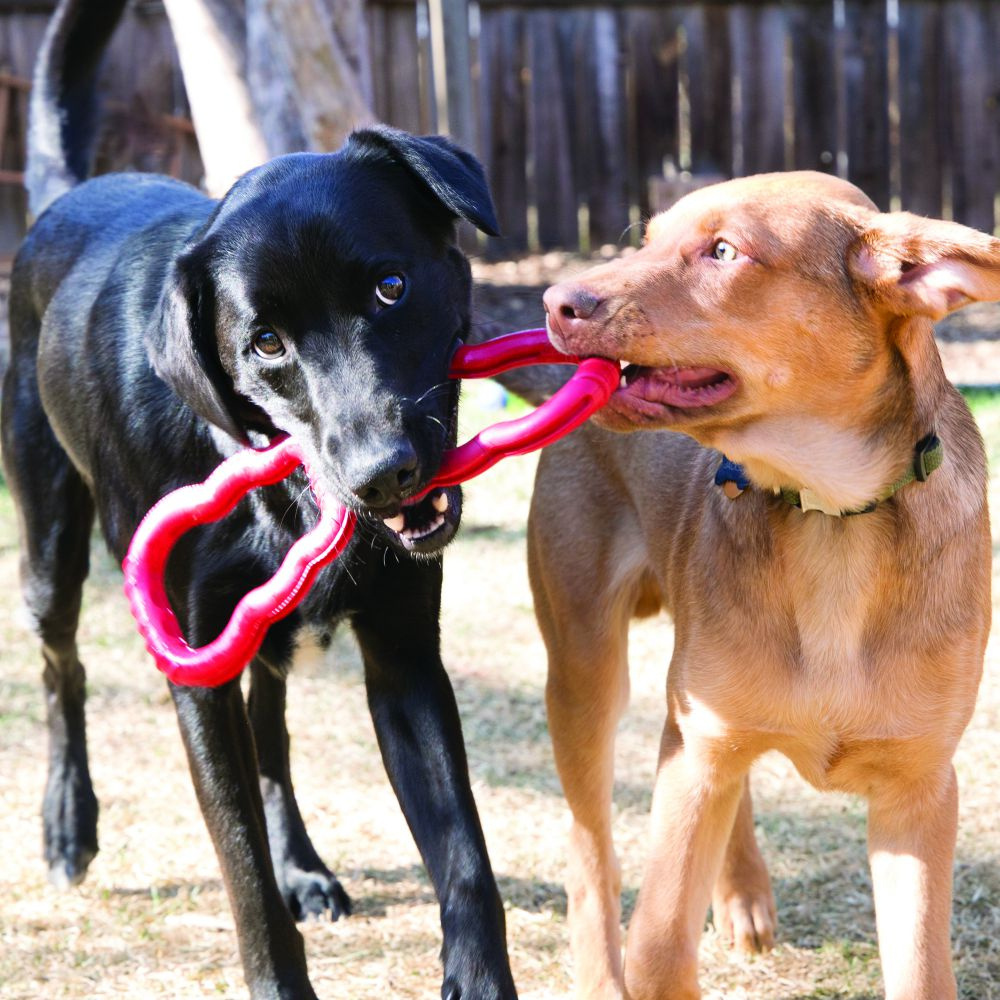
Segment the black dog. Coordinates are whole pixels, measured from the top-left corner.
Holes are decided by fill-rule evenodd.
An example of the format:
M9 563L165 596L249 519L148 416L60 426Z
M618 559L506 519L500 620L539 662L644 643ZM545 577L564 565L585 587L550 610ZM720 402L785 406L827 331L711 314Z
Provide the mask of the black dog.
M248 714L237 681L215 690L171 688L198 797L217 851L235 918L247 983L254 998L314 998L293 916L348 911L349 900L310 842L292 793L284 718L285 676L303 632L325 637L338 622L349 620L363 652L368 699L385 764L442 905L444 998L514 998L507 956L503 913L472 797L456 705L440 656L438 626L442 568L435 555L456 531L462 501L457 488L405 505L432 478L455 433L457 391L447 377L450 358L469 326L471 274L453 239L456 217L495 232L493 209L479 163L440 137L418 138L384 127L357 131L338 154L285 156L247 174L219 204L170 179L120 173L81 183L88 155L93 70L125 0L63 0L50 27L36 76L29 189L40 215L17 257L11 287L12 361L4 386L2 424L5 465L20 515L25 597L44 651L51 766L44 802L45 852L55 882L77 882L97 850L97 807L88 772L84 727L84 674L74 643L94 513L112 552L120 560L141 517L166 491L203 478L241 443L263 444L280 432L295 434L328 487L361 518L357 541L322 576L299 611L271 628L252 669ZM168 590L189 642L199 646L216 636L241 594L271 575L290 543L318 519L303 476L255 493L225 520L187 535L168 564Z

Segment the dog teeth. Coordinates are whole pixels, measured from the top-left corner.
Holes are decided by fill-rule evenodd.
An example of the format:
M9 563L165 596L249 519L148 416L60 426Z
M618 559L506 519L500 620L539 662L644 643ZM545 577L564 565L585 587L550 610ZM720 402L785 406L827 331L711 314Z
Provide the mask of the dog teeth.
M405 515L401 513L391 518L384 519L384 524L392 531L398 534L402 532L405 526Z
M441 493L432 498L432 505L438 513L442 514L449 508L449 499L447 493Z
M404 538L411 541L417 541L431 534L444 525L445 520L442 514L439 514L434 520L427 525L421 528L408 530L401 533Z

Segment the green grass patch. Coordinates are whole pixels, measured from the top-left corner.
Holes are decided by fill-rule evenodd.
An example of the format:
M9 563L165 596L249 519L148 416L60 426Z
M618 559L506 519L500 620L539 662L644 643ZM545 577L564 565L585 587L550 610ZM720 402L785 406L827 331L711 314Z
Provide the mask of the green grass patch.
M968 387L961 390L970 407L977 418L981 416L1000 415L1000 388L990 387Z
M1000 472L1000 389L982 388L963 389L963 394L969 405L983 435L992 476L994 480Z

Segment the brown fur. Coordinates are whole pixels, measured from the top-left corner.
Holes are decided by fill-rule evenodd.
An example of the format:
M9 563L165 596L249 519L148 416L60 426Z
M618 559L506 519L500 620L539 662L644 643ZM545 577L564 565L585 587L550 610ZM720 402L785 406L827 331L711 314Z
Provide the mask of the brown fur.
M869 845L886 994L889 1000L951 1000L956 994L948 941L957 802L952 756L974 706L991 615L989 530L983 445L966 404L945 378L933 339L932 320L974 299L1000 299L1000 241L953 224L878 212L859 190L826 175L799 173L742 179L697 191L651 222L644 249L546 292L551 337L568 352L609 356L650 367L712 367L735 377L736 394L711 407L637 413L616 397L592 424L547 450L540 461L529 531L529 562L537 612L549 653L548 707L556 761L573 816L568 869L571 936L580 998L698 998L697 945L710 900L719 926L746 949L766 948L774 942L775 918L769 878L754 838L747 774L756 757L779 749L815 787L865 795L869 804ZM630 618L663 607L676 625L646 870L621 962L619 877L610 828L614 729L627 699L627 631ZM841 518L789 506L771 492L776 486L811 490L839 510L863 506L910 467L915 443L933 429L944 443L944 464L925 482L911 483L871 513ZM712 483L721 452L744 465L752 486L733 500ZM737 248L739 259L721 262L711 255L719 237Z

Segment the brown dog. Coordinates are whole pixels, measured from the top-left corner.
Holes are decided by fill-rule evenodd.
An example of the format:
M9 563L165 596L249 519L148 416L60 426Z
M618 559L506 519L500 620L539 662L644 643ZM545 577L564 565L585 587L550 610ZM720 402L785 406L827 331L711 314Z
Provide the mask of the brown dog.
M990 620L990 544L983 445L966 405L945 378L932 335L932 321L973 300L1000 300L1000 241L951 223L880 212L858 189L825 174L797 173L735 180L693 193L650 223L644 249L547 291L550 336L565 351L624 359L623 387L594 422L618 431L658 431L621 437L591 425L547 450L541 458L530 523L530 567L537 612L549 653L548 710L558 768L573 815L567 889L579 997L697 998L697 945L713 891L716 920L746 947L766 947L773 940L774 910L767 872L756 845L746 776L754 759L772 748L782 751L813 786L865 795L869 804L869 846L886 994L890 1000L948 1000L957 994L950 961L949 918L958 795L951 757L973 710ZM627 698L628 620L661 609L669 610L676 624L647 867L629 931L623 970L620 949L619 877L610 831L614 730Z

